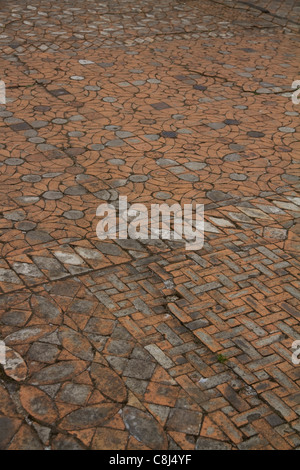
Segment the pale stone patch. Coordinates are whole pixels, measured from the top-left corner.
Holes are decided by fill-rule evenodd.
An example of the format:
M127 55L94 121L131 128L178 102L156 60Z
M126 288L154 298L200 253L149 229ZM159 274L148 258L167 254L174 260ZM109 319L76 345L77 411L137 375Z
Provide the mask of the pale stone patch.
M0 104L4 104L5 106L6 102L6 91L5 82L1 80L0 83Z
M220 233L220 232L215 226L210 223L206 221L204 223L204 228L205 232L214 233Z
M229 221L225 219L213 217L210 217L210 220L217 225L223 227L234 227L234 225Z
M67 264L76 265L80 265L84 263L82 259L78 256L75 254L65 252L57 251L54 254L60 261Z

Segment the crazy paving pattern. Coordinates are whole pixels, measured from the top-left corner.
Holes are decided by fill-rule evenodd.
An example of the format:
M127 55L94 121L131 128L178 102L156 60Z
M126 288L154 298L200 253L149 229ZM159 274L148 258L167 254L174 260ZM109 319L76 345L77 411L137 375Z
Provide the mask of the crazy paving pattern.
M300 339L299 318L299 186L299 108L291 102L292 82L299 77L299 3L295 1L252 2L151 0L119 1L0 1L0 77L6 84L7 104L0 107L1 201L0 317L1 339L5 341L7 361L0 374L0 445L2 449L291 449L300 447L300 368L292 362L292 342ZM205 245L200 251L187 251L182 243L169 241L99 240L96 235L96 206L109 200L113 205L120 195L127 195L129 203L203 203L206 211ZM245 3L271 10L268 14Z

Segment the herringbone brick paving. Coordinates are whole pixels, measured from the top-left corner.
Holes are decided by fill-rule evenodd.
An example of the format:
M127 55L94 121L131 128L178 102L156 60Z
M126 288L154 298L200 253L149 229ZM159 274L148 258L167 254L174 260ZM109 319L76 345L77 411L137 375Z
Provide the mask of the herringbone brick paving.
M294 449L300 447L300 368L292 362L292 342L300 339L299 316L299 162L299 110L291 101L291 84L297 77L299 6L297 2L267 2L189 1L85 2L0 1L1 79L6 82L7 104L0 107L1 145L1 190L0 329L8 360L0 374L0 448L5 449L159 449ZM98 240L96 207L103 202L115 203L121 194L131 203L205 203L205 243L201 250L187 251L183 243L165 240Z

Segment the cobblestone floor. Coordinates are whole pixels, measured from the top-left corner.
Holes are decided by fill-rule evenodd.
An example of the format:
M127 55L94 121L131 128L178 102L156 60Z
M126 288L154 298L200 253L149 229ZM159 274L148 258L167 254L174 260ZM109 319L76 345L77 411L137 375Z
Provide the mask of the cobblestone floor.
M0 448L5 449L291 449L300 447L300 367L292 363L292 343L300 338L299 315L299 192L299 108L291 100L292 81L299 79L299 2L293 1L163 0L107 1L0 1L0 78L6 82L7 104L0 106L1 147L0 334L6 345L7 364L0 370ZM119 195L127 195L130 203L204 203L206 212L205 246L199 251L186 251L183 244L166 241L99 240L96 235L98 204L117 201Z

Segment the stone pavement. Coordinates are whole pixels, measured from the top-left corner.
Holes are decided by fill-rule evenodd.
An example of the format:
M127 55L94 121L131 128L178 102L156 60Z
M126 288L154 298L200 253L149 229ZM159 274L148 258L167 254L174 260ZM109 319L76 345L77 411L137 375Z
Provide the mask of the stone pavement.
M299 107L291 101L292 81L299 79L299 1L181 1L171 0L73 1L17 0L9 2L0 1L0 79L6 83L7 104L0 106L1 145L1 184L0 335L6 346L6 364L0 369L0 448L5 449L185 449L291 449L300 447L300 367L292 362L293 342L300 339L299 316L299 160ZM188 252L180 241L98 240L96 233L98 204L116 201L121 194L131 203L203 203L206 211L205 244L201 250Z
M262 20L266 20L272 22L276 25L280 25L296 31L299 30L300 16L300 4L299 0L246 0L211 0L229 8L235 8L249 12L253 15L255 15L258 23Z

